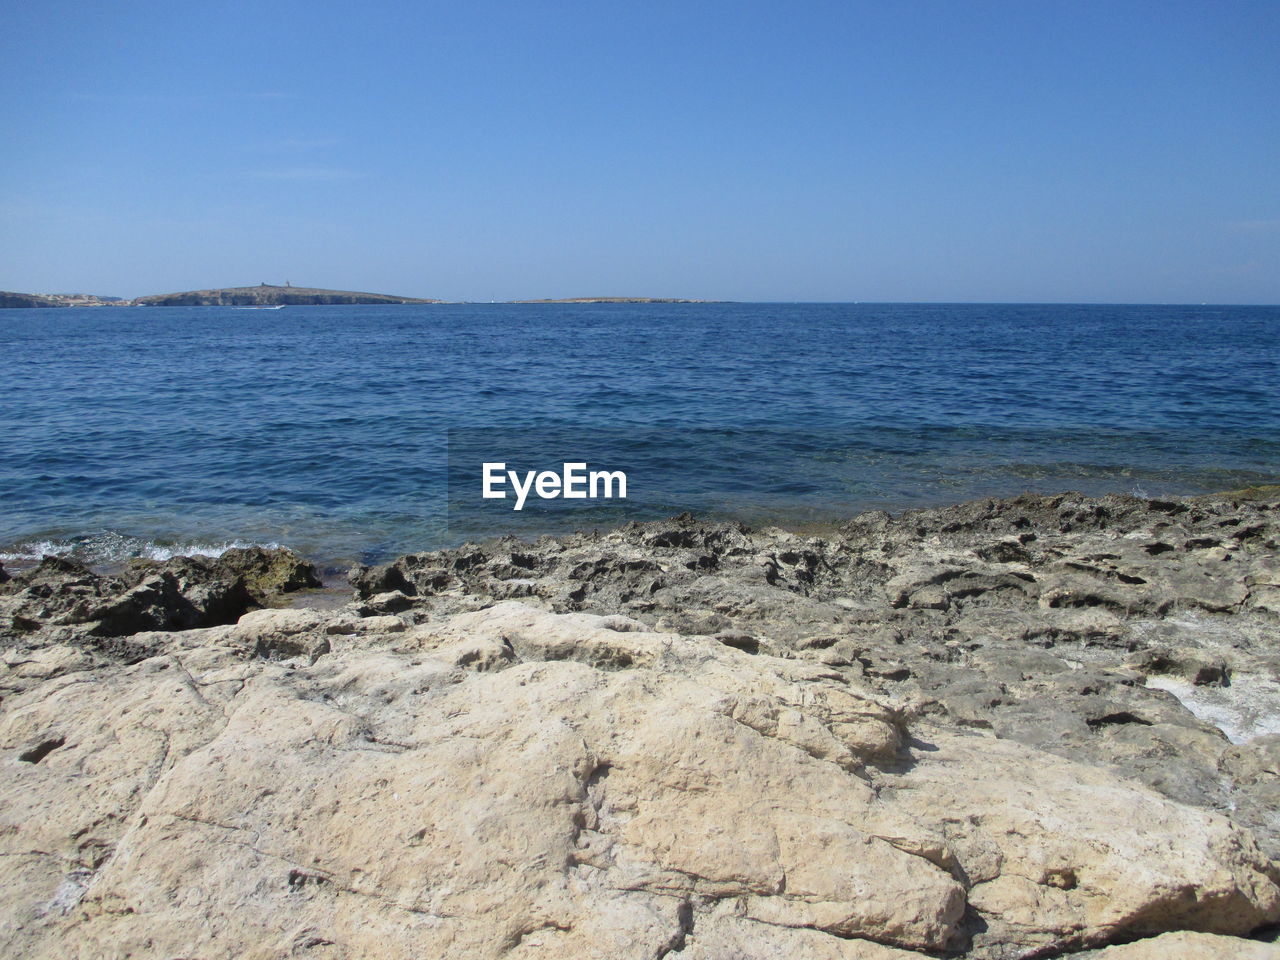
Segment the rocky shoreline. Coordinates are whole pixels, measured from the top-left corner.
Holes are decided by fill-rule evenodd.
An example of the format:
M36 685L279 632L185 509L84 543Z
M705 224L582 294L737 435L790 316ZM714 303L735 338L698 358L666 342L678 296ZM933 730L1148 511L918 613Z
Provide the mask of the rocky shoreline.
M685 517L597 533L473 544L352 570L353 600L333 610L297 604L318 582L313 568L282 549L138 564L110 578L58 559L0 579L0 745L7 775L0 789L0 953L17 956L830 958L876 960L939 957L1267 958L1280 951L1280 490L1171 500L1063 495L973 502L943 509L861 515L822 538Z

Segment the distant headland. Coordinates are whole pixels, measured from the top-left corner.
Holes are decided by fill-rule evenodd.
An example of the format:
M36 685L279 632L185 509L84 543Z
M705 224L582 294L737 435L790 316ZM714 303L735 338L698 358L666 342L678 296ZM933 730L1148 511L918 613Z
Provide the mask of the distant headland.
M255 286L207 289L145 296L129 299L83 294L31 294L0 291L0 308L33 308L103 306L269 306L339 304L436 304L451 302L437 299L416 298L385 294L301 287L262 283ZM715 301L646 297L578 297L558 299L535 299L503 301L515 304L654 304L703 303Z
M603 304L610 303L633 304L646 304L703 303L715 301L689 299L671 298L636 297L580 297L578 298L546 299L516 300L506 302L513 303L542 304Z
M140 297L131 302L137 306L202 306L206 305L235 306L314 305L321 304L420 304L441 302L436 300L372 293L273 285L263 283L256 286L210 289Z
M0 291L0 308L38 308L84 306L122 306L131 305L132 301L120 298L83 294L29 294Z
M442 302L436 300L363 292L311 288L261 283L255 286L205 289L175 293L151 295L128 299L82 294L31 294L0 292L0 307L14 308L35 307L108 306L265 306L339 304L421 304Z

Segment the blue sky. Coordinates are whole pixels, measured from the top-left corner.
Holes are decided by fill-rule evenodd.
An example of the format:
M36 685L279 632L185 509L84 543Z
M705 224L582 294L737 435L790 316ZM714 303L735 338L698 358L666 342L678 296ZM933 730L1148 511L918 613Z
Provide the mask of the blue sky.
M624 295L770 300L1280 302L1280 2L970 2L636 3L232 2L198 4L3 0L5 29L0 37L0 289L132 295L267 281L458 299Z

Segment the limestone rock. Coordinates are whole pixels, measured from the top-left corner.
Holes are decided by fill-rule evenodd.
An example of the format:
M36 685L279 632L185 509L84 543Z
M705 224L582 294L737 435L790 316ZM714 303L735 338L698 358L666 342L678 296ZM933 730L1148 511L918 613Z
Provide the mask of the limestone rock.
M1272 944L1202 933L1174 932L1147 939L1094 951L1089 951L1076 955L1089 960L1211 960L1280 960L1280 946Z
M347 612L262 611L232 626L150 637L164 652L131 666L115 663L70 674L42 667L45 680L5 700L0 742L11 775L0 790L3 890L0 951L35 956L418 956L651 957L682 950L699 957L799 957L887 960L955 950L990 958L1104 943L1115 937L1186 927L1238 935L1280 917L1280 887L1249 835L1215 814L1184 807L1109 774L1008 741L938 732L864 684L811 661L747 654L707 637L654 633L632 618L552 613L513 601L404 631L328 632L352 624ZM245 643L271 638L353 638L316 661L244 658Z
M1205 498L1161 502L1068 495L988 501L902 515L866 514L825 538L679 519L595 534L467 546L355 571L356 602L340 610L258 609L266 593L307 582L286 557L144 565L111 578L53 559L0 585L0 767L0 955L43 957L487 957L904 960L909 957L1274 957L1276 946L1257 940L1280 922L1280 728L1280 657L1275 653L1276 501Z
M525 542L508 539L404 557L390 564L354 570L351 581L366 604L391 589L404 619L426 621L514 597L554 611L625 615L656 631L720 637L740 648L806 659L867 681L884 694L912 704L938 723L985 731L1108 770L1156 789L1172 799L1241 819L1255 831L1269 856L1280 857L1280 824L1246 788L1223 776L1220 758L1233 743L1280 732L1280 658L1275 653L1280 572L1280 499L1267 490L1254 497L1217 496L1165 501L1067 494L981 501L933 510L867 514L824 537L682 518Z

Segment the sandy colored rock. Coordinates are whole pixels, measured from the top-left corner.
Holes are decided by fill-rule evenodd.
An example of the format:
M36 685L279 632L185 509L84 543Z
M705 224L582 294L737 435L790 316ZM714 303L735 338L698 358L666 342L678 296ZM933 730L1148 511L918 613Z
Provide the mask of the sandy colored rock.
M977 944L1015 942L1025 946L1074 947L1117 937L1136 937L1182 928L1221 933L1243 933L1265 925L1280 908L1277 873L1254 842L1224 818L1176 804L1152 791L1138 789L1099 770L1034 752L1015 742L921 730L917 735L931 745L904 774L885 777L880 796L891 805L926 820L941 807L946 813L936 825L959 861L959 874L969 879L969 903L983 915L987 929L976 936Z
M1275 597L1280 585L1280 498L1270 489L1248 493L1168 500L1064 494L977 501L939 509L866 513L819 537L683 518L522 542L511 538L403 557L392 563L353 571L353 584L370 605L381 591L394 591L399 616L428 620L514 597L558 612L623 615L661 632L717 637L740 649L808 659L860 679L943 725L986 732L1095 766L1150 787L1176 801L1212 809L1252 829L1269 857L1280 858L1280 829L1268 785L1234 780L1223 752L1261 736L1280 734L1280 662Z
M994 959L1022 950L1103 943L1117 934L1184 925L1238 934L1280 916L1280 892L1253 841L1219 816L1181 806L1102 771L996 739L912 730L909 715L870 688L814 662L746 654L708 638L654 633L627 618L552 613L510 601L407 631L371 634L309 662L244 658L245 640L278 629L319 640L350 614L259 612L233 627L171 635L167 652L139 663L55 676L6 700L0 743L10 772L3 793L6 880L2 950L32 956L448 956L654 957L681 950L703 957L805 956L881 960L955 949ZM18 756L54 743L36 762Z
M1148 939L1088 952L1077 955L1090 960L1277 960L1280 956L1280 945L1200 933L1172 932Z
M122 595L82 568L55 566L3 585L18 606L54 597L46 618L9 636L0 666L0 955L45 958L640 958L880 960L949 956L973 958L1275 956L1275 946L1256 940L1280 921L1274 680L1280 673L1272 614L1254 599L1270 583L1276 526L1271 503L1093 501L1065 496L962 506L896 518L867 514L830 540L680 520L582 536L418 555L357 575L360 597L343 609L252 609L230 624L105 636L67 611ZM164 572L181 588L184 563Z

